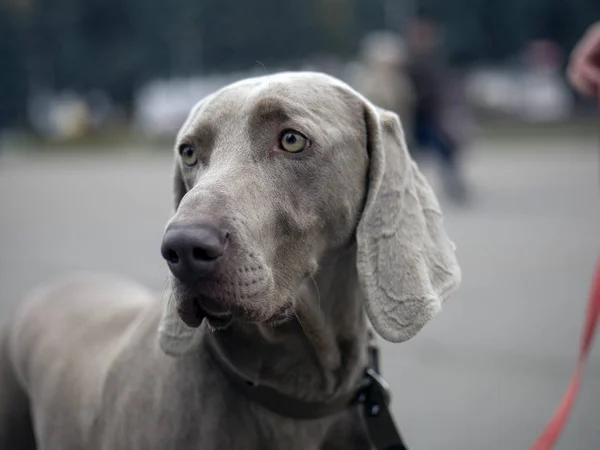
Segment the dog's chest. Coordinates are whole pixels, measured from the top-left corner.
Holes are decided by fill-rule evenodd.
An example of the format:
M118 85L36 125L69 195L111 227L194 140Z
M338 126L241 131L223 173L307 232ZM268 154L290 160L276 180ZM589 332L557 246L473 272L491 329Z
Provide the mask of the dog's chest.
M92 447L101 450L157 450L172 449L183 450L190 449L215 450L240 448L246 450L270 448L290 450L312 448L319 448L334 420L298 421L286 419L264 410L240 395L214 366L208 366L203 358L171 358L166 356L150 357L146 352L140 351L124 356L109 375L104 393L102 413L97 422L90 440ZM133 380L127 367L136 366L136 376Z

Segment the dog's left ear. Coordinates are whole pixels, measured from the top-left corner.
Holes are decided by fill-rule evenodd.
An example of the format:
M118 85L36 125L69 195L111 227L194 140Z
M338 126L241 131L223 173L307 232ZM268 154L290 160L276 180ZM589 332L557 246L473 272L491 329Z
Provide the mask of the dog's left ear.
M357 265L360 282L366 298L366 311L374 328L384 339L394 342L402 342L416 335L421 329L441 308L441 304L460 283L461 273L455 257L455 247L444 230L441 211L434 193L408 153L402 128L397 115L380 109L365 101L365 115L368 151L370 159L368 190L365 206L357 230Z

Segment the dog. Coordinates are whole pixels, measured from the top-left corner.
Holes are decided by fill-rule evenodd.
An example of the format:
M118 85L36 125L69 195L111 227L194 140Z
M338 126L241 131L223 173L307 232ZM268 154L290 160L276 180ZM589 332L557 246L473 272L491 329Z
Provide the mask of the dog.
M458 287L461 277L454 245L446 234L437 198L408 153L399 117L375 106L343 82L321 73L289 72L239 81L205 98L193 108L178 134L174 149L174 214L167 226L160 250L170 270L170 287L165 299L131 282L107 275L80 275L40 288L31 294L0 334L0 448L13 450L252 449L371 449L372 445L359 407L354 405L317 418L290 418L255 401L234 386L232 378L307 404L326 403L353 391L368 365L369 320L375 332L388 341L403 342L416 335L440 309L443 301Z

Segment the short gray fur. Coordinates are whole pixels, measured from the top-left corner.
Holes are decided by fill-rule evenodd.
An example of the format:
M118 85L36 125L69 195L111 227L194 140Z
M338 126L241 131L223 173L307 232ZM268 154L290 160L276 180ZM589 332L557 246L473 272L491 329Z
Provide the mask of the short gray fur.
M369 449L368 440L357 408L324 419L300 421L278 416L250 402L230 386L203 348L210 339L243 376L304 400L325 400L353 388L367 363L368 317L378 335L394 343L410 339L433 317L461 280L453 245L443 229L440 209L433 193L409 155L398 116L375 107L348 86L330 76L314 73L284 73L236 82L196 104L179 133L175 148L188 139L203 150L198 165L187 169L175 153L175 213L170 223L191 223L205 217L228 228L234 237L212 294L252 321L236 320L227 329L213 330L205 322L197 329L188 328L177 315L179 304L195 293L174 279L161 307L158 296L128 281L105 275L79 274L34 291L0 335L0 449L72 450L77 449L127 450L136 449ZM284 128L295 128L310 138L313 145L299 156L274 150ZM263 323L286 304L290 307L290 320L275 327Z

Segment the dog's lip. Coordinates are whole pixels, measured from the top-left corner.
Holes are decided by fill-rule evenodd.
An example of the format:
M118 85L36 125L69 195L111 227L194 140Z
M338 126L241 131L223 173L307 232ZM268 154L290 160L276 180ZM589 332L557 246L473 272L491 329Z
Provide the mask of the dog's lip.
M208 308L203 304L202 299L198 299L197 302L199 308L202 312L210 327L215 330L223 329L229 326L233 319L233 313L230 311L225 309L221 310L215 310L213 306L213 308Z
M200 306L198 302L191 298L190 301L183 301L180 299L176 299L176 305L177 313L181 319L188 327L195 328L199 327L203 321L206 315L204 311Z
M287 322L292 316L292 306L288 304L281 306L268 316L257 311L253 311L244 307L237 308L231 304L228 305L202 295L198 295L188 299L181 299L180 301L183 305L188 304L187 308L181 308L182 312L186 309L192 313L190 314L180 313L180 316L189 327L198 327L205 318L209 325L213 329L222 329L227 327L235 320L248 323L276 325Z
M221 305L217 303L211 303L208 309L206 303L210 303L203 298L199 297L191 297L193 298L179 299L178 304L178 313L180 317L189 327L196 328L200 326L204 319L208 319L215 324L222 324L232 319L232 313L223 305L223 309L220 309Z
M227 319L232 317L234 315L229 311L210 311L205 308L200 304L200 308L204 313L206 317L218 320L222 320Z
M211 328L214 330L221 330L226 328L231 324L233 320L233 316L230 314L226 316L217 317L209 315L206 316L206 319L209 326Z
M218 319L225 318L232 315L232 312L220 301L204 296L199 296L192 299L204 313L206 315Z

